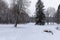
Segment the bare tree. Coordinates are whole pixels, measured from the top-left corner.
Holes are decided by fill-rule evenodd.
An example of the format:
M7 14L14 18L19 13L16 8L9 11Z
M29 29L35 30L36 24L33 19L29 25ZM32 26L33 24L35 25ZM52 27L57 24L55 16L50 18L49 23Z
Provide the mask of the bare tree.
M25 7L27 4L24 4L24 2L23 2L24 0L15 0L13 4L14 5L13 11L14 10L14 15L15 15L15 27L17 27L18 21L19 18L18 17L21 16L22 14L25 15L24 13L26 13L26 12L24 12L25 11L26 7ZM22 13L22 10L24 10L23 12L24 12L24 13ZM21 20L21 17L20 17ZM25 17L25 16L24 16ZM23 17L22 18L23 18Z
M4 1L0 0L0 22L4 22L7 15L7 12L8 6Z
M53 7L50 7L45 11L46 19L47 24L49 24L49 22L54 22L54 18L55 10ZM53 19L52 20L52 18L53 18Z

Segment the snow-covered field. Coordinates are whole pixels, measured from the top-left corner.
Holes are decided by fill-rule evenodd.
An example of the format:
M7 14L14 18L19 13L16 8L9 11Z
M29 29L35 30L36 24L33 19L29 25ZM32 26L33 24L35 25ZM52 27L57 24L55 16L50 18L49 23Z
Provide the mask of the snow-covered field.
M59 26L60 26L60 25L54 24L47 25L41 26L43 25L39 26L41 25L36 25L33 23L30 23L26 24L18 24L18 27L16 28L15 29L14 24L0 24L0 40L60 40L60 31L55 29L57 28L55 27ZM51 30L53 32L53 36L51 33L44 32L44 30Z

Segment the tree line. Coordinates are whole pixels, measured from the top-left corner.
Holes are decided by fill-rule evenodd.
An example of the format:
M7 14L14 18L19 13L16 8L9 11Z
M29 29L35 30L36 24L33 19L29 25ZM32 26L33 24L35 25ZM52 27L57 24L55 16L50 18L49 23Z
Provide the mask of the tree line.
M13 23L11 24L16 23L17 20L17 23L25 23L29 22L29 17L26 11L25 10L27 9L23 9L26 7L23 7L24 4L23 3L21 8L19 7L21 6L18 2L21 0L16 1L17 3L17 5L14 1L14 0L12 1L15 3L13 3L11 8L8 8L8 6L4 1L0 0L0 23L5 23L3 24L8 23L6 24L11 23ZM27 5L26 3L25 5Z
M37 25L44 25L46 21L46 18L48 18L48 17L46 17L46 15L43 8L44 8L43 2L40 0L37 1L37 3L36 3L36 13L35 13L36 14L35 17L29 17L28 12L26 11L30 4L29 4L28 0L13 0L13 3L9 9L8 5L4 1L0 0L0 23L4 23L4 24L7 23L8 25L9 23L15 24L15 27L17 27L17 25L18 23L28 23L28 22L35 22ZM60 4L59 6L58 9L54 16L55 19L57 19L53 22L60 23ZM48 13L48 12L47 12ZM49 14L48 15L49 15Z

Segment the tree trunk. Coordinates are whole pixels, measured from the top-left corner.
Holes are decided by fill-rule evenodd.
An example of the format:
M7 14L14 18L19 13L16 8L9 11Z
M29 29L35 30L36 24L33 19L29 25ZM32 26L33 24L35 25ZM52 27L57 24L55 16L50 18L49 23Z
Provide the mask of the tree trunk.
M15 27L17 27L18 21L18 15L16 16Z

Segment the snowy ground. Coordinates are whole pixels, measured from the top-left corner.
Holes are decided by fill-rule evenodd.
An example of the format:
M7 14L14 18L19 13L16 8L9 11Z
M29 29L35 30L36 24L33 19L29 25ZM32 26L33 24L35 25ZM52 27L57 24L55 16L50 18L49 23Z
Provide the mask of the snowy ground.
M60 40L60 31L58 30L56 30L57 24L43 25L45 26L40 25L42 26L36 25L33 23L29 23L27 24L18 24L18 27L16 28L15 29L14 24L7 24L9 25L5 24L0 24L0 40ZM48 33L44 32L45 29L50 30L53 32L53 36L51 33ZM60 26L59 24L58 26Z

